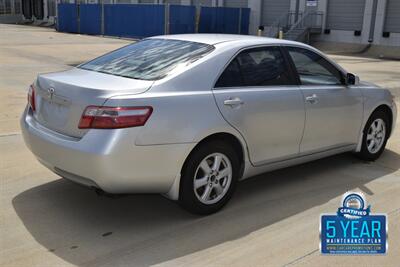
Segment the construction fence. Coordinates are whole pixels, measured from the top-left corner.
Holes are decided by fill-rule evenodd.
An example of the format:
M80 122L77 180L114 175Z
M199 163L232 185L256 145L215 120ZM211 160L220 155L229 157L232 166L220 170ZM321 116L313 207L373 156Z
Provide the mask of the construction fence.
M100 4L58 3L57 31L64 32L97 35L102 35L135 38L142 38L156 35L171 34L194 33L216 33L239 34L248 34L249 30L250 8L201 7L181 5L159 4Z

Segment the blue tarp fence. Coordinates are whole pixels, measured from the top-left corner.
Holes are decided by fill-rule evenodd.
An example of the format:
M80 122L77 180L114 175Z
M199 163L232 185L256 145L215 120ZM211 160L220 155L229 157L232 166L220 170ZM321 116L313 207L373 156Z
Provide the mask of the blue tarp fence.
M140 38L164 34L165 30L164 22L165 20L165 9L163 5L151 5L113 4L106 4L104 7L104 35Z
M57 29L59 31L63 32L78 33L78 6L74 4L59 3L57 7L58 8Z
M168 34L193 33L219 33L248 34L250 8L200 7L198 21L196 6L174 5L140 4L77 4L59 3L58 7L57 30L63 32L77 33L97 35L104 35L124 37L140 38L157 35Z
M169 6L169 34L193 33L196 31L196 7L194 6L174 5Z
M216 8L212 7L201 7L201 13L199 27L199 33L215 33L244 34L248 34L248 30L250 9L248 8L226 8L220 7Z
M241 11L241 18L240 33L238 34L245 34L245 35L249 34L250 15L250 8L242 8Z
M99 35L101 34L101 30L102 24L101 26L102 9L101 5L97 4L82 4L80 5L79 6L79 32L82 33L95 35Z

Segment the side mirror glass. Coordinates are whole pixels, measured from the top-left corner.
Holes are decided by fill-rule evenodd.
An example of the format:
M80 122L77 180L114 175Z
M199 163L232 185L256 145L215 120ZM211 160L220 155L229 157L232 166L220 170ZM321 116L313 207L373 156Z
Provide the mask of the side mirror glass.
M359 78L358 76L351 73L347 73L346 80L346 84L349 85L355 85L359 84Z

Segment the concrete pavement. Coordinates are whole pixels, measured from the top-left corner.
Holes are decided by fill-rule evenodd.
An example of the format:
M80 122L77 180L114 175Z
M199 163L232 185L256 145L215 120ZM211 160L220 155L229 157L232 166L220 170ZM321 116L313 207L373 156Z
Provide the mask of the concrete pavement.
M64 69L126 44L125 40L57 33L50 29L0 24L0 266L334 266L398 266L400 259L400 130L399 126L388 144L388 148L378 161L370 163L360 161L349 154L340 155L258 176L240 183L237 192L228 206L219 213L206 217L199 217L187 213L174 203L158 195L135 195L112 199L98 196L86 189L61 179L40 165L26 148L19 132L18 119L26 102L26 88L33 80L37 73ZM338 207L342 194L349 190L359 190L364 192L374 212L383 212L389 214L389 253L384 256L321 256L318 250L319 238L318 226L320 213L333 213ZM400 88L400 62L379 60L345 56L333 56L336 60L352 72L359 73L361 78L389 87L395 92Z

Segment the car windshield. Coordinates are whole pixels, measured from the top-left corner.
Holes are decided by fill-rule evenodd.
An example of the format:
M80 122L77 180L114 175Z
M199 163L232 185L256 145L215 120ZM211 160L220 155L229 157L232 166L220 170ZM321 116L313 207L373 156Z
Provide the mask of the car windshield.
M177 40L157 39L147 39L124 47L83 64L77 67L82 69L142 80L157 80L164 77L173 70L179 67L184 67L188 65L213 50L213 46L205 44L193 42Z

